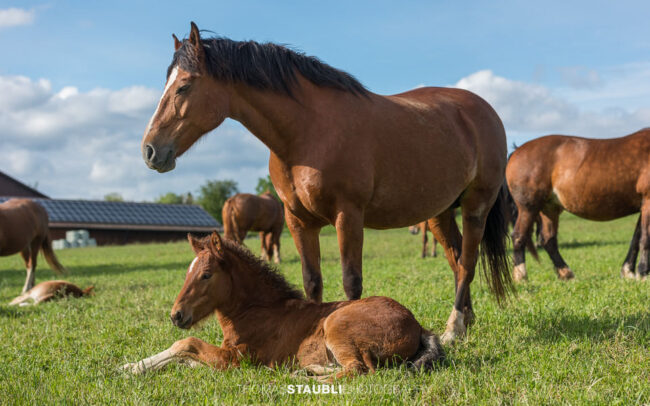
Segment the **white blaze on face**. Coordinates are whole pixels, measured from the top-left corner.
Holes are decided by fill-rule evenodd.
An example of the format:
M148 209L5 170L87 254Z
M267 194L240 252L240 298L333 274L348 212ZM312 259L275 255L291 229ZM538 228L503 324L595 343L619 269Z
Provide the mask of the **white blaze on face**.
M160 107L160 105L167 92L176 79L178 72L178 68L179 67L175 66L172 71L169 77L162 95L157 106L156 110L152 116L148 124L147 129L145 133L148 133L151 129L153 122L153 121L157 114Z
M188 271L188 275L192 273L196 264L197 260L198 262L198 257L196 257L192 262L190 266Z

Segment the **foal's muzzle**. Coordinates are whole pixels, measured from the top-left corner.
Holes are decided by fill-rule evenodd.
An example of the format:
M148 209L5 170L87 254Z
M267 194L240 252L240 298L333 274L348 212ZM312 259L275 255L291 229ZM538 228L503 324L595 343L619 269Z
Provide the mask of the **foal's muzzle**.
M150 143L143 146L142 149L143 158L148 167L161 173L173 170L175 167L175 149L172 145L165 147L155 147Z
M184 329L186 329L190 327L192 322L192 316L186 317L185 316L182 311L179 310L174 313L173 312L170 316L173 324L178 327Z

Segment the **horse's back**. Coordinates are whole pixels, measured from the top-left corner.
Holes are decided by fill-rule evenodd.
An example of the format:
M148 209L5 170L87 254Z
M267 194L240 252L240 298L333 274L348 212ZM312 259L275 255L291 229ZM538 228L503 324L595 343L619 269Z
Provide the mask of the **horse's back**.
M648 170L648 156L650 156L650 131L643 130L625 137L609 139L592 139L572 136L552 135L543 137L527 142L515 150L511 157L506 170L506 176L511 193L519 204L539 205L541 201L555 201L567 210L581 217L596 220L606 220L637 212L640 206L639 180Z

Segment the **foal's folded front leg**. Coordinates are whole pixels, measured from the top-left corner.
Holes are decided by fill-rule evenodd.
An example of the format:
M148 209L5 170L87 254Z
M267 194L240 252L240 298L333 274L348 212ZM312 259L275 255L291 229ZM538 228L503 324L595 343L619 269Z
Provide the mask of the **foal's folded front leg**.
M134 374L142 374L149 371L155 371L161 369L171 363L178 363L194 367L204 364L219 369L225 369L239 366L239 361L245 351L243 348L222 348L205 342L199 339L192 337L177 341L168 349L151 357L132 363L125 364L121 369Z

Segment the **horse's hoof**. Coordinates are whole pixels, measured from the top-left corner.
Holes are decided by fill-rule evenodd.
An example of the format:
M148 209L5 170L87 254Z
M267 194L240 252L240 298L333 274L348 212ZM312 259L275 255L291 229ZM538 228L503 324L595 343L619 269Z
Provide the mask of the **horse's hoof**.
M458 338L455 332L451 331L446 331L441 335L440 339L442 344L445 345L452 345L455 343Z
M573 279L575 276L573 272L568 268L562 268L558 270L557 269L558 278L561 280L565 280L565 281Z
M637 281L642 281L642 282L647 280L647 274L645 275L635 274L635 277Z
M625 279L634 279L636 278L636 274L635 273L630 267L628 264L624 264L621 270L621 277Z
M523 264L516 265L513 269L513 280L516 282L523 282L527 281L527 272L525 264L521 263Z

